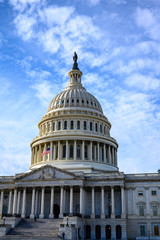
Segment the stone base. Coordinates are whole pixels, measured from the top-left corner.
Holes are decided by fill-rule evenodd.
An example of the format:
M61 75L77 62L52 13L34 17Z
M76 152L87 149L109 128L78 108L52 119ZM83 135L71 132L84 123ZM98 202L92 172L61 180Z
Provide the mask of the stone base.
M95 214L91 214L91 218L95 218Z
M105 219L105 214L101 214L101 219Z
M44 214L40 214L39 217L41 219L45 218L44 217Z
M34 219L35 215L33 214L31 214L30 217L30 219Z
M54 218L54 214L49 214L49 218L52 219Z
M111 218L114 219L115 219L115 214L111 214Z

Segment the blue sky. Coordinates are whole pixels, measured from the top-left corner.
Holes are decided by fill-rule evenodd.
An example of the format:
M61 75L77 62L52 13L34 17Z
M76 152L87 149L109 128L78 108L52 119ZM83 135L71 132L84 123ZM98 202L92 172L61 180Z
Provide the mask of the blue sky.
M160 1L154 0L62 0L55 1L31 0L0 0L0 104L0 144L1 160L0 175L10 175L20 172L27 171L30 165L30 143L33 138L38 135L38 123L47 110L47 106L54 96L64 89L68 82L68 72L72 67L72 60L73 52L77 50L79 68L83 72L82 83L88 91L97 97L103 107L104 113L112 124L111 134L119 144L118 156L119 168L126 173L155 172L160 168L160 69Z

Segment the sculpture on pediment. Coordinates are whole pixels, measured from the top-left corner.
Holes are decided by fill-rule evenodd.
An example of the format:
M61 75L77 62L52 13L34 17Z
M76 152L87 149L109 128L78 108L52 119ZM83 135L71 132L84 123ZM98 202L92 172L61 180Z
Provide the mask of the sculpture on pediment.
M47 169L43 169L41 175L40 173L39 179L51 179L55 177L55 170L53 169L45 168Z

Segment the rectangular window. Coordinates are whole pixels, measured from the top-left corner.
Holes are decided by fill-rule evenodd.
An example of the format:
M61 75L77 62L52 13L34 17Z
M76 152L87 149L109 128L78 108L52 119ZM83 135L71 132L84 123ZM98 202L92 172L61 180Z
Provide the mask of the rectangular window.
M74 123L75 122L71 121L71 127L69 128L74 129Z
M58 125L58 130L61 130L61 122L59 120Z
M102 125L100 125L100 133L102 133Z
M68 129L67 128L67 121L64 121L64 130Z
M55 131L55 122L53 122L53 131Z
M77 129L80 129L80 121L77 121Z
M151 192L152 196L155 196L156 195L156 191L154 190L152 191Z
M144 206L139 206L139 214L140 216L144 216Z
M139 191L138 194L139 196L143 196L143 191Z
M145 226L144 225L140 225L140 236L145 236Z
M157 211L158 213L158 210L157 206L153 206L153 216L157 216L158 215Z
M92 131L92 122L90 122L90 131Z
M86 130L86 121L84 121L84 130Z
M159 236L159 226L154 226L154 236Z
M95 132L97 132L98 128L97 123L95 123Z

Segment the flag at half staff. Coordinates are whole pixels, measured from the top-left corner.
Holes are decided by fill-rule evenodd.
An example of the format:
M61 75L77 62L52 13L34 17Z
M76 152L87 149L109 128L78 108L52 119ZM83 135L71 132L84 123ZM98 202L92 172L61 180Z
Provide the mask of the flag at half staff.
M46 151L45 149L41 155L42 156L46 154L49 154L50 152L50 146L49 149L48 147Z

